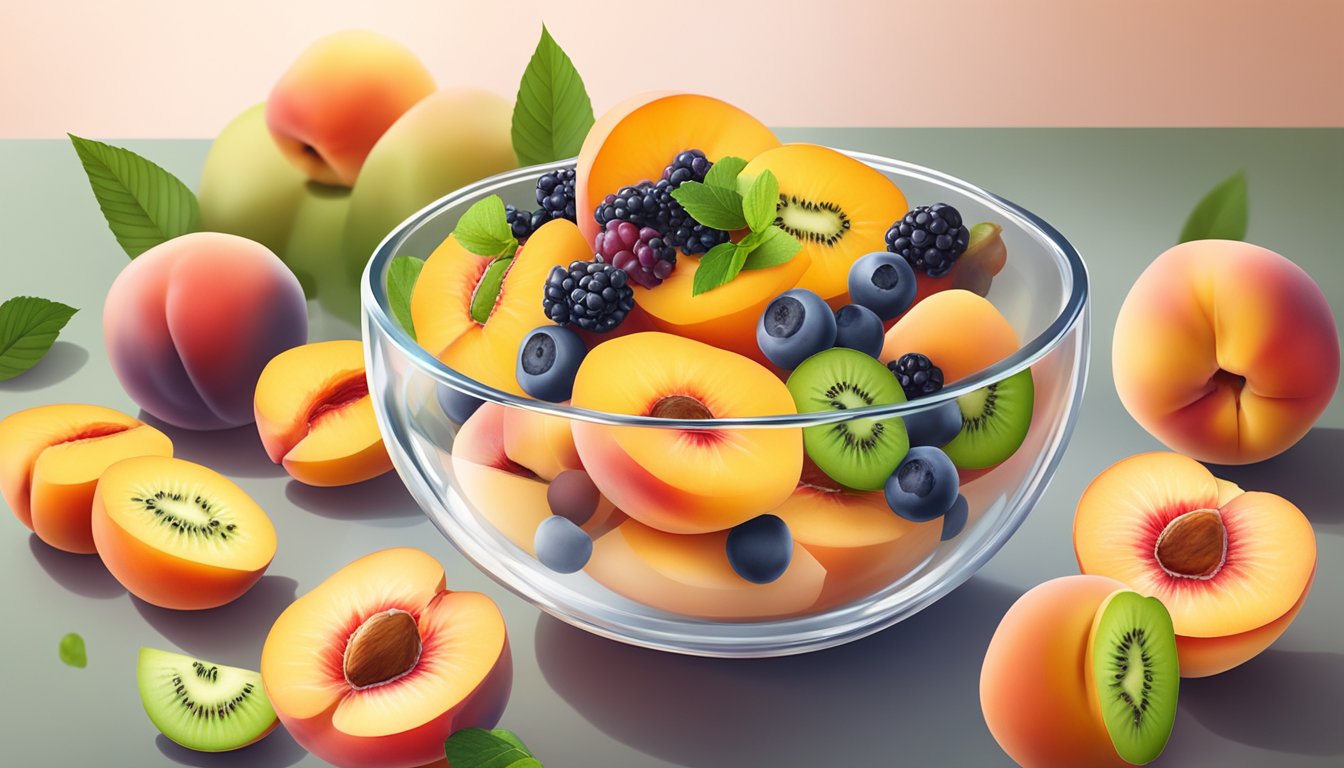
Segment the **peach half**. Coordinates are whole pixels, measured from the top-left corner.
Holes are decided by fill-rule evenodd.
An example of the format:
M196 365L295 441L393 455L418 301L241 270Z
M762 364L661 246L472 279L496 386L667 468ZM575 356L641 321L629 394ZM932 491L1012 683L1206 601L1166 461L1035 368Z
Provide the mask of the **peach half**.
M600 491L625 513L649 526L673 533L702 533L727 529L780 505L792 493L802 472L803 449L801 429L692 429L621 426L574 420L571 427L581 461ZM794 402L784 384L767 369L740 355L669 334L650 332L616 338L591 349L580 368L573 388L573 406L610 413L670 419L707 419L796 413Z
M262 650L261 675L265 690L282 723L299 744L322 759L343 768L409 768L428 764L443 757L443 741L457 729L494 727L506 705L512 685L512 663L505 623L495 603L482 593L446 591L444 569L432 556L414 548L395 548L373 553L350 563L285 609L272 626Z
M1340 347L1334 319L1326 296L1306 272L1277 253L1243 242L1208 240L1183 243L1161 254L1139 277L1123 303L1115 325L1112 354L1115 386L1124 406L1142 427L1170 448L1199 460L1221 464L1247 464L1267 459L1291 447L1311 428L1332 398L1339 378Z
M510 459L548 482L564 471L584 469L573 440L569 420L563 417L548 415L520 408L506 408L503 416L504 442L504 451Z
M516 379L517 350L524 337L539 326L551 324L542 307L542 288L553 266L568 267L572 261L592 259L593 252L575 224L559 218L538 228L512 257L492 258L472 254L451 235L429 256L412 292L411 313L419 344L447 365L490 386L515 394L524 394Z
M945 383L952 383L986 368L1016 352L1020 346L1018 335L1010 323L993 304L983 297L965 289L950 289L931 294L903 315L887 333L880 358L884 363L896 360L906 353L919 353L926 356L943 371Z
M1195 460L1174 453L1154 452L1128 458L1107 469L1090 484L1080 500L1074 522L1074 546L1081 571L1118 579L1136 591L1162 599L1173 617L1183 677L1201 677L1225 671L1258 655L1280 636L1300 610L1313 579L1316 563L1316 543L1311 524L1294 505L1275 495L1257 492L1235 493Z
M108 466L126 458L145 455L171 456L174 449L169 438L158 430L120 412L95 405L65 404L36 407L12 414L0 422L0 490L16 517L49 545L68 552L87 554L96 552L91 525L91 511L98 478Z
M393 468L376 421L368 389L362 343L352 339L307 344L284 351L269 362L259 378L254 401L257 429L268 456L298 481L315 486L341 486L372 479Z

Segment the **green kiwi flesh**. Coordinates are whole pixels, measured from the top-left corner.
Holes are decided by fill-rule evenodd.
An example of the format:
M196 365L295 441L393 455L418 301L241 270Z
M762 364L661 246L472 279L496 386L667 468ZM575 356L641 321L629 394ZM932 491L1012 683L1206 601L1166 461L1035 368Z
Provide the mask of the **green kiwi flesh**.
M1179 665L1173 624L1168 612L1160 600L1129 591L1117 591L1098 609L1089 642L1088 663L1104 724L1118 755L1131 764L1144 765L1159 757L1168 741L1176 717L1179 683Z
M185 748L206 752L221 752L241 748L260 739L277 725L277 716L264 691L259 673L211 663L183 655L150 648L141 648L137 666L137 679L142 705L156 728L168 738Z
M903 421L898 417L883 419L861 418L803 428L804 449L817 467L838 483L856 490L879 490L909 451L909 441ZM884 365L868 355L848 348L833 348L814 355L799 365L786 382L800 414L859 408L905 402L905 397L898 381Z
M956 467L963 469L981 469L995 466L1013 455L1022 444L1030 426L1034 405L1034 385L1030 370L1025 369L1017 374L958 398L957 402L962 414L962 429L943 449Z

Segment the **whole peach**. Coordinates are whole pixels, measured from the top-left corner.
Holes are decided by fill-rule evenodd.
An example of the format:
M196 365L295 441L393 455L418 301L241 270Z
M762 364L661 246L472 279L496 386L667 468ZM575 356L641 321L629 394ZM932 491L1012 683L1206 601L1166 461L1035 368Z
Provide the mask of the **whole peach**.
M1141 274L1123 304L1116 322L1113 344L1113 370L1116 389L1124 406L1140 425L1172 449L1202 461L1224 464L1247 464L1270 458L1292 446L1311 428L1332 397L1339 377L1339 341L1330 306L1320 288L1303 270L1283 256L1261 247L1236 241L1208 240L1183 243L1163 253Z
M143 253L124 268L109 290L104 309L104 337L112 367L123 388L144 410L164 422L190 429L222 429L253 423L253 393L262 369L276 354L307 341L307 309L300 283L272 251L252 240L220 233L192 233L167 241Z

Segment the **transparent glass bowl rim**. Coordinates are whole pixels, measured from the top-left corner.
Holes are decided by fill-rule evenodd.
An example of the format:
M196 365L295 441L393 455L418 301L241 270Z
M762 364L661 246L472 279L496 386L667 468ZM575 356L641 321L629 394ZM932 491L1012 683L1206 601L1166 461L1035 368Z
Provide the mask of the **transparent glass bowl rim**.
M986 369L917 401L817 413L702 419L673 419L605 412L533 399L500 390L448 367L410 337L392 317L384 275L399 245L415 230L451 206L462 205L553 170L574 167L575 158L516 169L477 181L434 201L401 223L378 245L362 276L361 294L366 315L416 367L439 383L485 401L572 419L611 425L703 430L751 428L804 427L862 418L884 418L921 412L1007 378L1033 365L1052 351L1082 319L1088 295L1088 276L1078 251L1055 228L1031 212L1002 197L950 175L923 166L867 153L838 150L876 169L922 179L973 198L1032 235L1048 250L1063 273L1069 294L1052 323L1012 355Z

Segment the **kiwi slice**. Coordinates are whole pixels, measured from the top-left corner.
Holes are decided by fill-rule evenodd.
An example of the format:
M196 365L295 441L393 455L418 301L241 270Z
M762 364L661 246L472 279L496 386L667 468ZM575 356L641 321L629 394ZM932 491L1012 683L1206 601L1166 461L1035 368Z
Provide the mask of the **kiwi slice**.
M1089 688L1095 693L1104 724L1118 755L1131 764L1141 765L1149 763L1161 754L1169 738L1176 714L1179 684L1179 666L1173 623L1161 600L1122 589L1111 595L1098 609L1089 638L1087 658Z
M880 490L910 449L904 422L898 417L884 419L862 418L804 428L803 435L805 450L814 463L833 480L847 487L860 490ZM847 348L833 348L814 355L799 365L788 379L787 386L800 413L813 413L831 410L843 410L905 402L904 393L897 380L885 366L869 355Z
M1034 385L1030 370L1025 369L1017 374L958 398L957 402L962 414L962 426L960 431L943 449L956 467L963 469L980 469L995 466L1015 453L1024 441L1031 422L1034 406Z
M277 716L264 691L260 674L253 671L224 666L178 654L150 648L141 648L137 668L138 687L144 709L158 730L177 744L193 750L208 752L222 752L244 747L266 736L277 725Z

